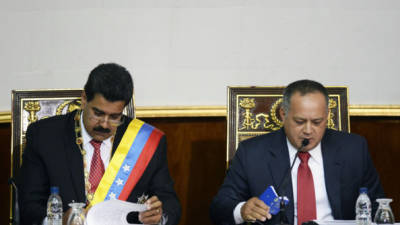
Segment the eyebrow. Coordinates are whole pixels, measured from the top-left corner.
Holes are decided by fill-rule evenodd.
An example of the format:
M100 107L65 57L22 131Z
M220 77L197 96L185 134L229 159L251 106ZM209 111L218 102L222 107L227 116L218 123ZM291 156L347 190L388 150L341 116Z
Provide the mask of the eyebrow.
M106 114L105 112L95 107L92 107L93 110L99 113Z
M102 114L107 115L105 112L93 106L92 109L98 113ZM119 116L123 114L123 112L118 113L108 114L110 116Z
M300 117L294 117L294 120L305 121L309 120L308 119ZM323 120L325 119L322 117L320 118L310 119L310 121L314 121Z

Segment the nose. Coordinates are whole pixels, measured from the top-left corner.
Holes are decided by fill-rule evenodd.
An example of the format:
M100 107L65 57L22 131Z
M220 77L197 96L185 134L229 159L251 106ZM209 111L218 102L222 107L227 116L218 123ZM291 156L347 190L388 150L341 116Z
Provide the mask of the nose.
M312 128L311 122L307 122L307 124L306 122L303 128L304 135L305 134L307 135L311 134Z
M108 120L109 120L108 116L106 116L102 118L99 122L100 125L104 128L109 128L109 124Z

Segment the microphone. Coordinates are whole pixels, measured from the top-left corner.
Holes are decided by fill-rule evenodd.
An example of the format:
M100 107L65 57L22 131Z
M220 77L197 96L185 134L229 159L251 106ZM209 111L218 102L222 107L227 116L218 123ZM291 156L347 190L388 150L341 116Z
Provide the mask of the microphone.
M306 147L309 143L309 139L303 139L302 144L299 150L297 151L304 152L304 147Z
M16 184L14 178L9 178L8 182L9 186L10 184L14 190L15 195L14 208L14 214L11 223L12 221L12 225L19 225L20 223L20 214L19 210L18 195L18 189Z
M293 167L295 162L298 157L298 153L300 152L304 152L304 148L309 144L309 139L303 139L303 140L300 147L297 151L294 158L292 163L289 169L287 170L278 187L279 194L282 194L286 187L286 184L289 178ZM289 224L286 213L286 206L284 202L283 195L279 195L282 197L280 203L280 213L279 211L280 217L280 224Z

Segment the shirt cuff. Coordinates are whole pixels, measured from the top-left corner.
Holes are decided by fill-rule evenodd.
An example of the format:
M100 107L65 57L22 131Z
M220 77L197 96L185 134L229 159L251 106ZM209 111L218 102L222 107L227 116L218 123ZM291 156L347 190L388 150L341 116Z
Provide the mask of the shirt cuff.
M244 220L241 215L241 210L242 206L246 203L245 201L238 203L233 212L234 219L236 224L240 224L244 222Z

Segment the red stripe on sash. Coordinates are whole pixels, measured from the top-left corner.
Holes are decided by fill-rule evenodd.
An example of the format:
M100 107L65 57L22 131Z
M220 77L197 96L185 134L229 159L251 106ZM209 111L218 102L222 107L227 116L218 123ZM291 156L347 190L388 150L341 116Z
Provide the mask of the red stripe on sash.
M164 134L159 130L155 128L154 129L153 131L150 135L144 147L142 152L139 157L135 166L132 170L127 181L118 198L120 200L127 200L128 197L135 186L143 174L156 150L161 138Z

